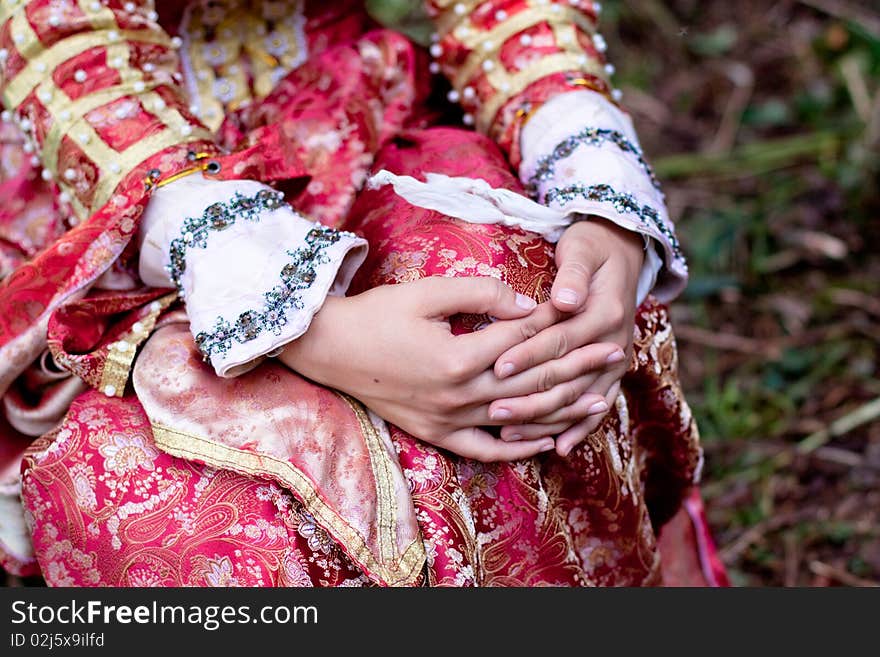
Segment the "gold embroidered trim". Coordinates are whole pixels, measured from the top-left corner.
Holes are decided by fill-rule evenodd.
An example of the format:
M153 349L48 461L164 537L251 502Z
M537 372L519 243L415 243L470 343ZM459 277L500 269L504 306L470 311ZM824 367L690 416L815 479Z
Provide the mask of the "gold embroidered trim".
M487 31L472 27L458 39L472 51L457 72L453 84L459 91L468 83L486 59L492 59L496 67L502 66L497 54L505 42L517 33L546 22L551 28L568 27L573 35L575 25L585 32L591 35L595 33L595 27L590 19L580 12L571 8L560 5L550 5L527 9L515 14L508 19ZM558 31L556 42L559 47L571 52L578 45L576 39L572 42L560 41ZM560 7L554 12L552 7ZM487 49L486 44L492 46Z
M117 343L110 345L102 372L99 390L103 392L111 388L115 394L111 396L123 397L138 347L147 339L152 332L161 313L177 299L177 293L172 293L161 297L152 303L158 303L159 307L153 310L137 321L142 325L142 329L139 333L132 330L118 338ZM123 342L127 345L124 351L119 350L116 345Z
M41 48L39 42L25 19L28 34L20 47L20 52L28 61L27 65L6 87L3 93L3 103L8 108L18 107L33 89L54 71L62 63L91 49L110 45L115 43L128 41L161 45L170 48L170 41L165 33L144 30L136 31L108 30L75 35L62 40L47 49L37 52L29 53L25 51ZM109 34L116 31L118 38L111 41ZM12 29L24 29L15 27L18 16L13 19Z
M512 75L498 67L487 75L494 88L505 91L498 91L481 106L477 118L477 128L483 132L487 132L499 110L513 97L523 92L528 86L544 77L560 72L575 71L600 76L604 75L604 70L595 60L589 59L586 63L580 60L581 56L568 53L557 53L543 58L527 68L517 72Z
M467 18L484 0L435 0L435 4L442 8L445 7L442 12L435 21L436 29L441 38L447 34L459 23ZM464 9L460 14L455 12L454 7L457 5L462 5Z
M214 131L219 128L227 111L233 111L257 99L264 98L273 90L281 77L307 60L308 42L305 33L305 19L302 0L291 1L285 7L286 16L270 23L252 7L231 8L220 23L210 29L211 40L207 40L202 10L196 6L186 13L181 30L185 45L182 55L189 90L201 120ZM273 49L268 42L273 38L278 41L278 49Z
M393 477L381 439L375 427L368 416L363 406L356 400L341 393L337 393L350 407L359 421L368 449L371 461L371 465L376 483L376 494L379 501L377 519L381 558L385 561L390 561L396 552L397 524L396 520L397 508Z
M417 581L426 558L423 544L420 539L413 541L396 561L389 563L376 558L361 536L341 517L320 498L309 479L289 462L269 455L249 452L224 445L204 438L152 423L155 443L162 450L174 456L203 462L213 467L229 469L252 476L271 477L287 486L300 500L308 511L331 535L354 560L389 586L405 586L413 584Z

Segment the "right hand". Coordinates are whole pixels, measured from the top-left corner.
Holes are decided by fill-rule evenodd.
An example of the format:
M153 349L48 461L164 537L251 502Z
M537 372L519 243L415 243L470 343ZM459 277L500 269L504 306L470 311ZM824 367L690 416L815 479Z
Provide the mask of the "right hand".
M555 448L553 439L547 436L510 443L496 438L478 427L506 423L488 416L491 401L531 394L543 389L544 381L568 382L601 365L617 346L600 343L500 381L491 369L500 354L558 322L559 314L549 303L539 306L495 279L431 277L410 283L380 286L353 297L328 297L306 333L286 347L280 358L291 369L321 384L352 395L388 421L420 439L462 456L488 462L524 459ZM459 313L488 314L500 320L475 333L453 336L448 318Z

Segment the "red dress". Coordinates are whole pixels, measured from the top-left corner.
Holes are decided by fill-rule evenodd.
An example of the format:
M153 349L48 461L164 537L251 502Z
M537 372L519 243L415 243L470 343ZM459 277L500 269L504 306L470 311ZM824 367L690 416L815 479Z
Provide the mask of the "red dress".
M615 407L599 429L566 460L550 454L515 463L481 464L435 449L382 422L355 400L319 386L270 361L235 379L220 379L203 363L174 292L136 286L132 237L155 182L193 167L194 158L213 157L220 165L216 178L275 181L298 211L365 236L372 248L355 284L361 289L433 275L493 276L542 301L554 277L552 246L533 233L492 225L475 226L409 205L390 189L359 190L370 168L419 177L426 172L479 176L495 187L525 191L512 172L524 103L536 104L573 86L608 91L601 78L579 71L574 79L560 62L517 92L498 99L477 80L476 124L494 140L463 128L432 127L446 111L429 102L428 57L399 34L374 28L357 3L322 3L332 7L269 2L259 15L272 28L271 5L286 4L289 30L270 30L268 37L288 40L284 52L245 44L222 30L199 30L212 6L159 17L172 34L183 24L178 43L161 30L147 3L106 2L93 11L71 3L58 18L48 3L36 0L3 12L3 102L23 130L5 127L0 228L0 382L9 421L1 426L5 490L15 490L18 465L29 543L0 535L3 564L13 572L40 572L52 585L615 585L724 583L693 491L701 467L697 431L678 383L675 344L666 308L650 297L637 311L633 360ZM456 52L455 8L436 2L437 26L450 30L442 64L460 71L471 64L465 38ZM473 26L489 13L501 24L524 7L507 3L469 3ZM485 318L459 317L455 330L472 330ZM514 33L499 57L517 60ZM233 59L240 84L223 89ZM134 347L123 354L113 348L122 340ZM539 16L534 30L555 29ZM582 15L594 19L587 1Z

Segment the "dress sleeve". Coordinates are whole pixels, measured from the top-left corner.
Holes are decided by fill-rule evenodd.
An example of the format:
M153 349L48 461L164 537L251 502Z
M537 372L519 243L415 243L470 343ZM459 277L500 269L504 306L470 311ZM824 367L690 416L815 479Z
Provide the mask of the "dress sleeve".
M432 71L445 74L452 86L448 99L463 105L465 122L493 138L508 155L532 199L570 216L571 221L600 216L645 236L647 255L639 286L640 301L650 291L665 301L677 295L687 282L687 267L657 179L645 158L628 115L619 107L620 93L610 85L614 68L606 59L607 44L598 30L600 3L589 0L472 0L468 1L428 0L427 6L436 28L431 47Z
M112 200L127 202L116 190L142 184L151 195L140 223L142 281L151 286L176 287L186 303L195 341L220 376L235 376L251 367L303 333L328 294L342 294L365 253L365 243L351 235L323 228L293 211L276 191L258 182L239 180L210 180L196 174L159 185L219 153L213 134L192 114L180 72L179 39L170 37L159 24L153 1L69 0L62 2L7 0L0 4L0 92L3 120L17 124L45 180L53 184L60 204L69 209L71 227L85 221Z
M186 304L194 341L220 377L235 377L253 368L266 356L275 355L283 346L302 335L328 295L344 296L356 270L365 260L367 243L351 233L334 230L315 223L293 210L273 188L254 181L212 181L195 174L176 181L156 191L147 207L141 229L140 276L145 283L159 287L176 287Z

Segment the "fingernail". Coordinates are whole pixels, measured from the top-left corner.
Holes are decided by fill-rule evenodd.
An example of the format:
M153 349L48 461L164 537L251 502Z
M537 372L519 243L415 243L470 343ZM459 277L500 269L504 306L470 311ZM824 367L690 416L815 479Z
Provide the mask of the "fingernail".
M618 363L624 360L625 356L624 351L618 350L608 356L606 360L606 364L613 364Z
M500 369L499 377L504 378L512 374L515 369L515 365L512 363L505 363Z
M591 415L602 413L608 410L608 405L605 401L601 401L591 406L588 410L588 414Z
M513 434L508 436L508 440L511 441L517 441L522 439L522 435L520 434Z
M577 305L579 300L577 292L571 289L560 289L555 296L556 300L561 303L571 305Z
M490 418L497 421L500 420L509 420L512 416L512 412L505 408L500 408L495 410L490 413Z
M550 443L541 448L540 452L547 452L551 451L555 449L555 445L552 443Z
M516 305L521 308L525 310L531 310L535 308L537 304L537 302L528 296L517 293L516 296Z

